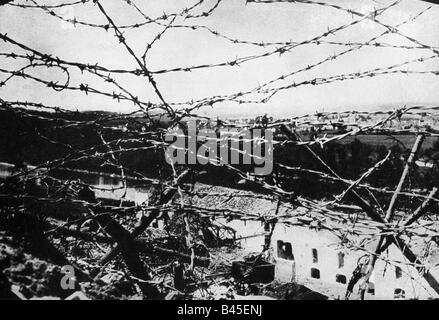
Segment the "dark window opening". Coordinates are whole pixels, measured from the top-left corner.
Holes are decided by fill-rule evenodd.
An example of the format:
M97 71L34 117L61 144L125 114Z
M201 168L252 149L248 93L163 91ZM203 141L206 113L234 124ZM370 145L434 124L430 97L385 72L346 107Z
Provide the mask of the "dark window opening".
M277 253L279 258L289 260L294 260L294 256L292 251L292 247L291 243L280 241L282 240L278 240L277 243Z
M313 263L318 263L318 253L317 249L314 248L312 249Z
M396 279L398 279L402 277L402 269L400 267L396 266L395 269L395 275Z
M311 277L316 279L320 279L320 273L319 269L313 268L311 268Z
M344 266L344 262L345 254L342 252L338 252L338 266L339 268L343 268Z
M373 282L369 282L368 286L367 293L371 295L375 295L375 286Z
M347 280L346 281L346 277L345 275L337 274L336 277L336 282L344 284L346 284Z
M394 291L394 298L396 299L405 298L405 290L398 288L397 287Z

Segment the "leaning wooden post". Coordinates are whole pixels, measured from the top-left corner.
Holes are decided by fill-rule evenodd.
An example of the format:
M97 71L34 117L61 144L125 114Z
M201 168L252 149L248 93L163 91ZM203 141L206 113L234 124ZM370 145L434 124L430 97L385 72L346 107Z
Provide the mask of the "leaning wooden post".
M411 166L424 140L424 134L419 134L416 139L406 164L402 173L396 189L393 194L386 213L385 221L389 222L393 219L394 213L394 208L398 197L400 193L405 182L405 180L409 172ZM380 254L384 251L381 247L383 245L385 238L384 236L381 236L376 248L373 256L370 261L370 265L373 270L377 259Z
M390 222L392 220L394 212L394 207L399 194L400 193L405 182L406 178L409 173L410 168L424 140L424 135L422 134L418 134L418 135L412 149L400 179L397 187L391 199L386 215L385 219Z
M422 263L410 249L401 238L397 236L387 237L387 242L384 243L386 236L381 236L376 248L375 252L370 262L370 275L380 254L388 248L393 243L399 247L404 256L412 263L414 264L417 270L434 290L439 294L439 283L422 265ZM412 164L424 140L424 134L419 134L413 146L409 157L405 166L399 182L390 202L384 221L389 222L393 219L395 206L398 196L401 191ZM431 199L437 191L437 187L433 189L428 197L424 202L404 224L404 226L410 225L423 215L429 206Z
M429 195L428 196L425 200L415 211L403 224L404 228L405 227L409 226L415 222L427 211L430 206L433 199L438 190L438 188L433 188ZM380 252L384 251L394 242L392 237L388 237L386 242L381 246Z

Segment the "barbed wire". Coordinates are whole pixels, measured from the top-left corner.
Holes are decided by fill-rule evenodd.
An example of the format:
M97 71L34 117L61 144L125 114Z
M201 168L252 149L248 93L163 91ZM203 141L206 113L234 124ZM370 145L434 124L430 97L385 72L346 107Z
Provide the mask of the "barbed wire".
M198 171L192 168L185 171L171 164L171 175L152 178L124 163L122 156L145 151L164 151L171 145L163 139L168 130L182 125L182 119L195 119L214 120L196 114L204 107L211 107L218 103L265 104L278 93L302 86L315 86L392 75L426 75L439 76L439 69L403 69L414 64L431 62L438 58L439 47L428 45L400 31L401 26L414 22L432 10L429 6L394 26L380 21L381 15L397 6L402 1L397 1L368 13L363 13L331 3L303 0L247 0L248 5L288 2L292 5L315 5L352 15L352 21L334 27L302 41L254 41L228 36L199 22L214 14L223 1L217 0L208 5L202 0L177 12L150 18L133 0L121 1L141 16L142 22L119 25L100 0L80 0L47 5L35 0L23 2L17 1L6 5L21 10L41 10L44 14L75 26L99 29L115 33L116 42L137 65L137 69L114 69L103 65L69 60L37 50L4 33L0 33L0 40L9 45L0 54L9 66L0 68L0 73L5 77L0 82L0 89L9 85L13 79L21 81L31 80L57 92L70 91L96 95L109 99L132 104L136 110L131 113L103 115L93 119L81 119L79 111L72 111L72 106L51 106L40 102L0 99L0 112L11 112L20 123L31 119L48 123L51 130L92 127L100 142L84 148L37 128L24 134L34 134L47 143L64 147L66 152L61 156L14 173L0 184L0 196L7 207L22 202L59 204L68 203L86 208L88 214L63 223L49 233L88 219L111 223L118 228L124 228L121 216L143 212L143 217L132 238L138 237L153 220L168 212L176 212L184 221L185 237L191 269L198 258L195 249L196 242L189 218L257 221L266 224L307 227L314 230L330 232L340 240L339 244L347 248L355 248L382 259L387 263L404 264L419 270L426 264L416 258L409 261L392 261L366 248L364 242L373 242L380 239L390 239L401 248L406 248L403 239L419 238L428 241L439 237L435 213L427 204L439 202L432 191L424 192L410 188L395 190L374 186L367 179L389 160L390 153L352 180L339 175L312 148L319 146L321 150L331 143L365 134L389 135L394 136L401 134L439 137L439 129L424 127L400 128L389 126L391 121L400 121L404 116L439 117L439 106L405 106L389 111L356 111L316 113L270 120L265 123L241 124L223 121L225 127L236 130L236 137L210 138L216 144L240 141L239 134L245 130L259 128L284 131L273 143L273 149L278 150L290 145L310 151L322 164L322 170L276 162L275 168L283 169L285 173L263 177L254 176L236 166L223 162L219 156L214 159L200 156L213 167L220 167L252 185L258 186L263 192L244 193L217 191L211 186L207 191L197 190L197 178L187 182L187 172ZM278 55L282 56L308 44L317 47L324 45L348 48L301 68L278 75L254 88L225 95L220 94L188 101L168 101L156 79L159 75L222 68L234 70L241 65ZM151 47L159 45L163 35L178 29L184 29L190 32L206 31L210 35L233 44L254 47L264 51L221 62L157 69L147 64ZM359 51L364 47L428 51L433 54L367 70L317 77L312 76L302 81L295 81L294 77ZM294 174L342 186L341 192L328 201L310 199L287 189L277 180L290 179ZM334 126L333 116L338 118L360 115L371 117L366 123L356 123L344 131L306 141L294 139L295 129L304 126ZM118 205L87 201L53 192L61 188L85 187L98 191L122 191ZM327 38L367 20L372 21L386 30L362 42L333 41ZM404 224L382 217L385 205L380 202L385 196L400 197L423 202L423 207L397 209L411 216ZM105 176L120 179L121 186L103 187L79 181L64 181L52 175L56 171ZM119 127L109 122L131 121L137 117L151 120L151 111L160 111L159 116L170 117L166 128L147 128L143 131ZM126 205L129 184L146 187L152 186L163 191L160 200ZM121 82L115 75L124 75L143 79L153 90L157 102L145 101ZM104 24L64 16L56 10L67 7L92 7L108 22ZM128 31L149 26L161 27L142 48L142 52L137 53L128 42ZM272 203L277 200L277 208L266 212L251 212L228 203L234 198L244 201L249 198ZM113 88L109 91L76 78L78 71L95 77ZM50 187L45 195L34 194L26 188L37 180L44 180ZM346 209L351 203L344 200L353 193L356 197L355 211L365 213L363 217L352 219ZM85 161L97 161L101 167L111 167L112 174L79 167ZM409 46L381 42L383 37L392 33L410 42ZM41 68L57 71L65 77L58 77L58 73L50 72L56 81L45 78L32 71ZM114 232L107 230L111 240L123 251L124 245ZM101 260L111 260L117 250L112 249ZM146 282L151 280L134 272L133 277ZM220 205L208 205L209 199L214 199ZM24 189L11 189L11 183L16 186L24 185ZM98 230L89 239L96 239L100 235ZM180 150L185 153L191 151L186 147ZM263 137L258 143L269 143ZM25 64L14 67L16 61ZM261 157L250 153L250 158ZM242 152L232 147L231 151Z

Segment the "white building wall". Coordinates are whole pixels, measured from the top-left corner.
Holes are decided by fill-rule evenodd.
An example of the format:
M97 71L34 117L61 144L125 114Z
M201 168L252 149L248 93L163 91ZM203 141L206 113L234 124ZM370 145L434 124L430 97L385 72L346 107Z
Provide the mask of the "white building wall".
M339 246L340 240L334 235L328 231L317 231L304 227L279 225L275 229L272 240L272 247L276 264L276 278L281 281L288 281L295 280L299 283L306 284L313 286L330 288L334 297L344 295L347 285L336 281L336 275L344 275L347 283L357 265L357 259L367 253L361 250L356 251L343 249ZM395 289L404 289L406 298L426 299L433 296L438 297L425 281L414 268L401 264L402 274L401 278L397 279L394 266L378 259L374 272L370 278L375 287L375 294L372 298L382 298L393 299ZM294 261L287 260L279 258L277 254L277 240L291 243L294 256ZM397 247L391 246L387 254L388 261L404 261L404 257ZM311 267L320 270L320 278L316 279L311 276ZM344 266L339 267L339 252L344 252ZM317 249L318 261L314 263L312 249ZM354 292L358 290L358 286L354 287Z
M261 252L263 248L264 242L264 224L260 221L249 221L233 220L228 222L224 219L219 219L217 220L232 228L236 231L236 238L246 238L239 242L242 248L250 252Z

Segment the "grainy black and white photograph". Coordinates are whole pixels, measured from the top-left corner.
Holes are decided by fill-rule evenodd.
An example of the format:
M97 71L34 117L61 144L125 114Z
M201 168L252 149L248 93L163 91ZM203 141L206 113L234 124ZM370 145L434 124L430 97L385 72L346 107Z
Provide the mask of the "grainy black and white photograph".
M0 0L0 300L178 300L184 302L172 312L176 316L227 317L238 316L257 317L269 316L261 300L436 300L439 294L439 0ZM221 307L210 307L205 301L224 301Z

